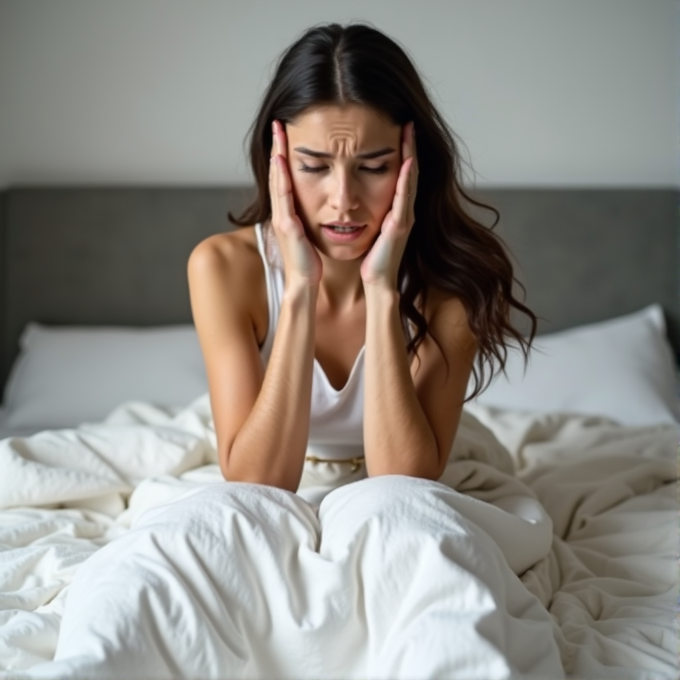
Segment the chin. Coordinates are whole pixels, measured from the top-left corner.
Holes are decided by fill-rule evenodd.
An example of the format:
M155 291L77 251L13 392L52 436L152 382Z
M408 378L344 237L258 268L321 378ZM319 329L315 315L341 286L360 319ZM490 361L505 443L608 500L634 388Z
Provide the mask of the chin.
M323 248L317 248L327 259L335 261L347 262L361 260L367 255L369 248L355 248L339 247L331 245Z

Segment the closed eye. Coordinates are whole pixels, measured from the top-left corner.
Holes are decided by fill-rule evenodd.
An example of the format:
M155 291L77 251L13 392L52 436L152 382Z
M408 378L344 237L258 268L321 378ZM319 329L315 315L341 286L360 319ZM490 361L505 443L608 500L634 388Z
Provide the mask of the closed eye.
M300 163L299 168L301 172L317 174L329 169L327 165L318 166L308 165L304 163ZM360 166L360 169L371 174L385 174L389 169L388 164L383 164L377 167L365 166Z
M319 173L327 169L327 166L311 166L301 163L299 167L299 171L310 173Z
M368 172L376 174L382 174L388 171L389 168L387 164L382 165L377 167L361 166L360 170L361 169Z

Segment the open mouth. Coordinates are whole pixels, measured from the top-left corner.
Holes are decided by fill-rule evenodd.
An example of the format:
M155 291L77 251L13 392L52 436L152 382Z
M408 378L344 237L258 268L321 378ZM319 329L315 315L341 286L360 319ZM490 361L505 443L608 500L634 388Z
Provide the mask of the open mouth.
M352 223L330 223L322 225L322 230L327 239L332 242L339 243L348 243L359 239L366 227L366 224Z
M336 233L347 234L356 232L364 228L361 226L356 226L336 225L332 224L330 225L323 225L327 228L330 229Z

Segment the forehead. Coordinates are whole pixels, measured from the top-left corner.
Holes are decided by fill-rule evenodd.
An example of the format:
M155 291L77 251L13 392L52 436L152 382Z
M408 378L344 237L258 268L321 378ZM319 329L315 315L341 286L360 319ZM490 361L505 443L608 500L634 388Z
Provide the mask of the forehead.
M383 114L367 106L357 105L338 106L328 105L308 109L291 121L286 127L290 143L304 142L306 147L316 143L316 148L327 145L335 139L342 138L360 147L384 144L398 144L400 137L401 128Z

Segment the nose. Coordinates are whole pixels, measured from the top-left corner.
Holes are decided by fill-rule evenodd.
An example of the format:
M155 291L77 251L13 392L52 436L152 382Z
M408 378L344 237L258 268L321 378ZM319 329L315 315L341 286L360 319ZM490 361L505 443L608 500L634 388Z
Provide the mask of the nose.
M359 203L357 187L350 173L343 170L337 170L331 178L331 183L329 199L331 207L341 213L345 213L357 208Z

